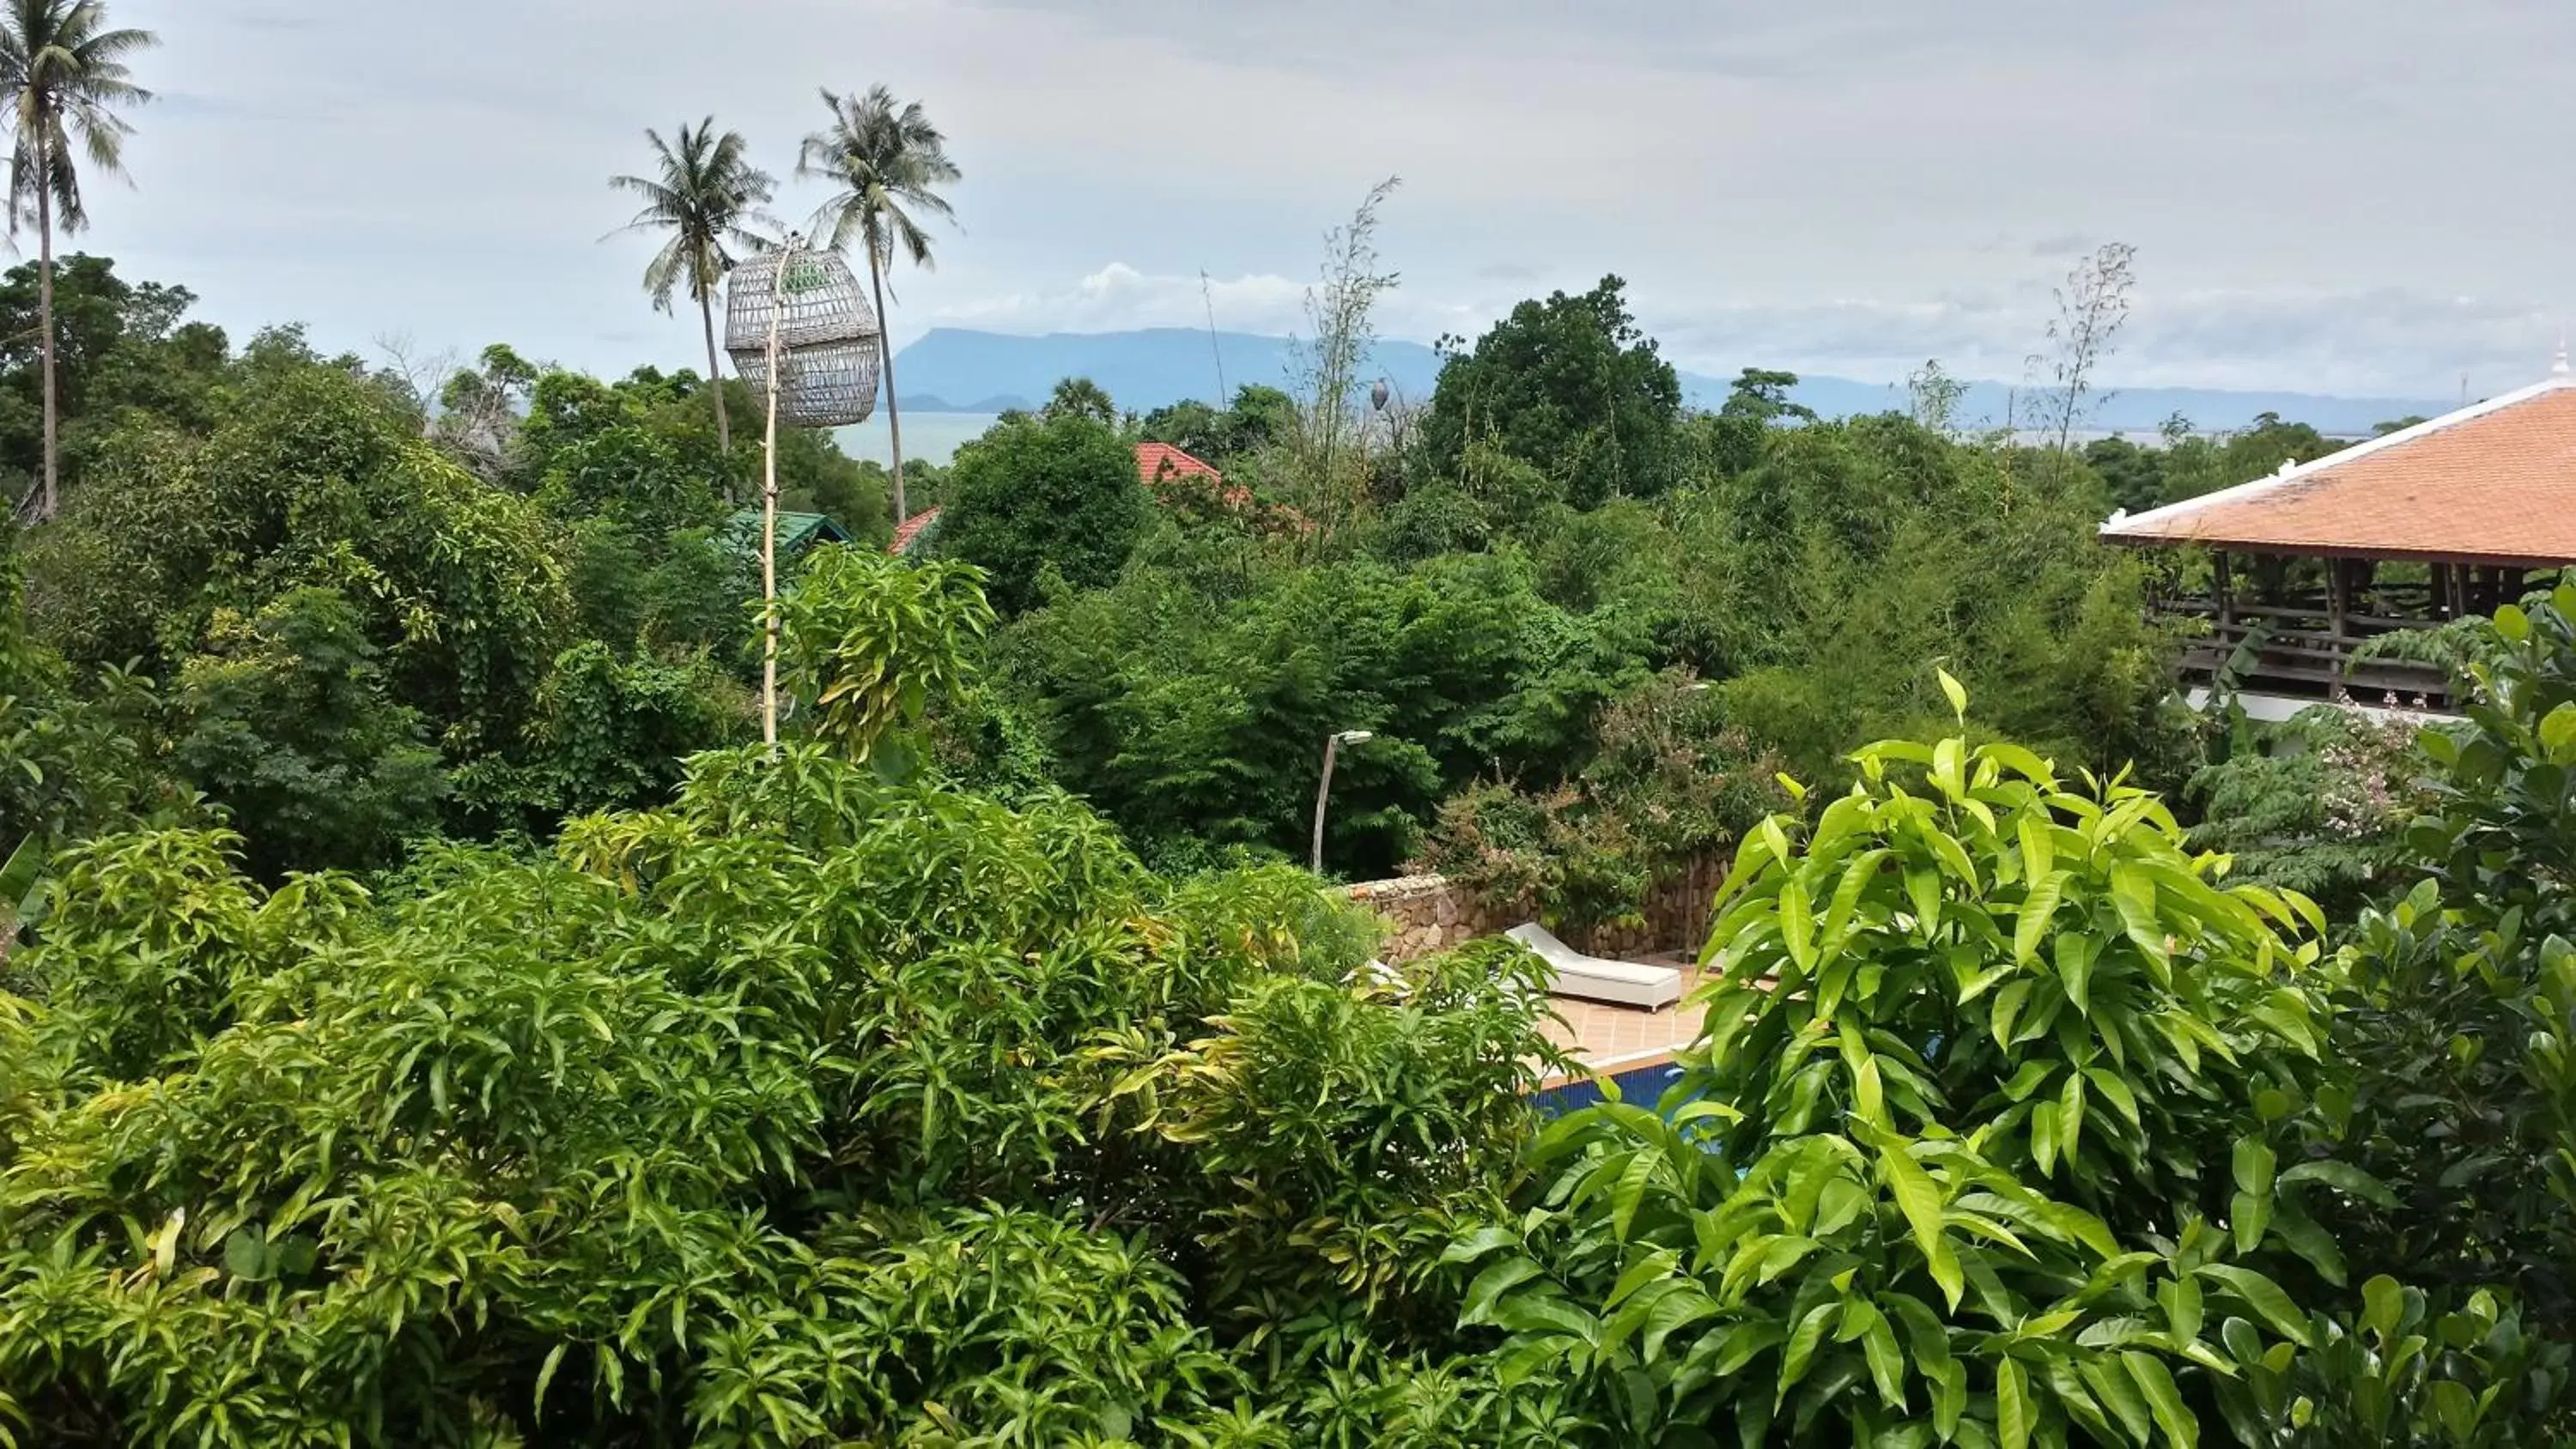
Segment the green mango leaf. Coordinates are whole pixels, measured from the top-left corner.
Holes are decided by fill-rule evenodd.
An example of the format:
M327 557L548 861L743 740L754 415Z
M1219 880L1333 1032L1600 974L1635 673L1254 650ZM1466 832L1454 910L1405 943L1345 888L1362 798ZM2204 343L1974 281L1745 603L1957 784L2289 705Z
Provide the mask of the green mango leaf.
M2054 852L2050 834L2051 826L2043 814L2034 811L2021 814L2016 822L2016 838L2022 854L2022 874L2026 882L2047 879L2054 872Z
M1817 958L1813 939L1815 923L1812 905L1804 886L1793 878L1782 883L1777 902L1779 924L1784 943L1793 961L1802 973L1812 971Z
M1690 1324L1716 1315L1718 1304L1693 1281L1680 1280L1677 1290L1658 1299L1647 1318L1640 1348L1642 1358L1650 1363L1662 1360L1665 1343L1671 1334Z
M2053 871L2031 886L2019 906L2014 939L2015 960L2026 963L2034 959L2050 932L2063 891L2072 872ZM2078 989L2070 988L2070 995L2079 995ZM2078 986L2082 964L2078 964Z
M0 908L15 911L22 910L41 877L46 855L32 834L21 839L12 850L5 863L0 863Z
M1467 1292L1461 1312L1461 1322L1470 1325L1491 1322L1497 1300L1509 1289L1541 1275L1541 1267L1527 1257L1512 1257L1495 1262L1477 1275Z
M2156 1295L2160 1306L2165 1310L2169 1330L2176 1340L2190 1340L2198 1337L2204 1320L2203 1294L2196 1281L2188 1276L2160 1281L2156 1288Z
M2108 1100L2116 1111L2133 1127L2143 1127L2143 1120L2136 1096L2126 1081L2115 1071L2101 1066L2087 1066L2083 1073L2093 1090Z
M2383 1208L2396 1208L2396 1195L2374 1176L2349 1164L2328 1159L2304 1162L2294 1165L2280 1174L2279 1183L2289 1185L2318 1182Z
M1991 1032L1998 1048L2008 1047L2015 1022L2032 989L2032 983L2027 980L2016 980L2000 989L1990 1010Z
M2385 1275L2377 1275L2363 1285L2365 1307L2362 1322L2384 1340L2394 1335L2403 1317L2405 1292L2395 1280Z
M1997 1363L1995 1392L1998 1442L2002 1449L2028 1449L2037 1415L2024 1371L2016 1361L2006 1358Z
M1924 1167L1911 1156L1903 1139L1897 1138L1892 1146L1882 1146L1878 1154L1881 1171L1937 1284L1941 1287L1951 1309L1957 1309L1963 1290L1963 1277L1945 1232L1943 1193Z
M2220 1264L2207 1264L2195 1270L2199 1276L2220 1284L2257 1312L2282 1337L2302 1347L2313 1347L2306 1317L2283 1290L2268 1277L2245 1268Z
M2096 1399L2136 1444L2145 1445L2149 1442L2153 1423L2147 1402L2140 1392L2134 1379L2116 1362L2105 1358L2087 1356L2078 1363L2077 1372Z
M2196 1449L2198 1438L2198 1422L2185 1405L2169 1370L2162 1361L2143 1351L2127 1350L2120 1353L2120 1360L2147 1401L2154 1419L2165 1432L2169 1442L2181 1449Z
M2023 1063L2002 1089L2008 1099L2017 1102L2026 1100L2044 1084L2056 1069L2058 1063L2042 1059L2033 1059Z
M1812 1307L1799 1321L1789 1336L1783 1358L1776 1394L1783 1401L1787 1393L1807 1372L1817 1351L1837 1317L1841 1304L1829 1301Z
M2154 963L2161 965L2170 960L2165 928L2156 915L2157 886L2153 877L2137 866L2122 861L2111 868L2113 902L2128 938Z
M1611 1192L1613 1240L1624 1242L1653 1177L1664 1160L1658 1152L1638 1150L1622 1172Z
M2072 1167L2078 1155L2086 1105L2084 1077L2079 1073L2069 1073L2062 1086L2058 1104L2059 1151Z
M1514 1298L1504 1303L1494 1317L1494 1321L1507 1331L1526 1334L1551 1331L1579 1338L1588 1345L1599 1341L1600 1323L1595 1316L1559 1298L1531 1295Z
M1467 1232L1454 1239L1441 1255L1442 1263L1459 1263L1470 1262L1505 1247L1518 1246L1524 1241L1522 1234L1508 1227L1499 1225L1485 1225Z

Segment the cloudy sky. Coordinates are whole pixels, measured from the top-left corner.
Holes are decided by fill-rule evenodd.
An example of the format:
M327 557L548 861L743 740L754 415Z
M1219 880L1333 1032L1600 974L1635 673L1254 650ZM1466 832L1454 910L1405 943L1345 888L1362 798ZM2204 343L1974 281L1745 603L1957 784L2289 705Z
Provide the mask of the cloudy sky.
M1381 220L1383 261L1403 276L1380 321L1390 336L1472 332L1519 297L1622 274L1642 323L1685 365L1711 370L1757 363L1884 381L1935 355L1961 375L2012 378L2042 339L2052 286L2080 253L2108 239L2138 247L2136 313L2110 371L2116 381L2442 397L2536 378L2575 307L2576 194L2564 160L2576 122L2576 6L2542 0L2132 0L1849 0L1806 6L1707 0L345 0L111 0L116 18L162 35L137 70L161 99L136 116L131 188L96 185L89 246L138 275L188 284L227 328L300 318L332 348L406 336L418 352L507 340L533 354L603 371L697 355L696 321L652 314L636 283L650 243L604 236L632 211L603 181L647 164L641 131L711 114L743 132L783 183L778 212L800 217L822 193L789 177L797 139L825 116L815 88L887 84L926 103L966 173L935 273L901 275L897 339L940 324L1034 333L1202 323L1201 271L1223 328L1291 331L1325 232L1381 177L1404 178Z

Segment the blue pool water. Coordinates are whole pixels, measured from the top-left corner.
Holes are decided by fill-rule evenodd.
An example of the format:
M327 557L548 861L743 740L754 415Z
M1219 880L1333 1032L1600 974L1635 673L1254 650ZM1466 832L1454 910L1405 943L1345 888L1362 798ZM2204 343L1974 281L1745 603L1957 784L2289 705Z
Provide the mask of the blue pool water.
M1666 1062L1612 1074L1610 1080L1616 1083L1622 1101L1652 1107L1681 1076L1683 1070L1676 1064ZM1585 1078L1539 1092L1531 1098L1542 1114L1552 1117L1600 1103L1604 1098L1596 1079Z

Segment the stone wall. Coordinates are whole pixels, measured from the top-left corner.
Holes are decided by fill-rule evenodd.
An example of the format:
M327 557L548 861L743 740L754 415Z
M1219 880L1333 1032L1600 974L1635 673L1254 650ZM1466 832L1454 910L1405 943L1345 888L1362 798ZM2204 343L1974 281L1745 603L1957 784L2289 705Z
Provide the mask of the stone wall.
M1492 910L1441 875L1418 875L1354 884L1343 889L1348 898L1373 908L1390 923L1390 932L1380 954L1390 963L1401 963L1487 935L1498 934L1536 915L1530 908ZM1710 904L1727 868L1723 859L1698 860L1660 884L1644 904L1641 924L1567 933L1570 944L1593 955L1631 957L1673 952L1695 955L1707 935Z
M1518 921L1497 919L1441 875L1419 875L1353 884L1344 890L1351 900L1374 908L1390 924L1389 934L1380 951L1381 958L1398 964L1454 946L1476 937L1501 933Z

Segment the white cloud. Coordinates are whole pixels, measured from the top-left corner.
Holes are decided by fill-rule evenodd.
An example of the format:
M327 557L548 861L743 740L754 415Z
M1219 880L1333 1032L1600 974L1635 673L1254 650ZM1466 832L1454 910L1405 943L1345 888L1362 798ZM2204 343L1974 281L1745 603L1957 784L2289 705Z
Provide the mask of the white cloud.
M1210 273L1221 328L1290 329L1326 230L1382 175L1407 178L1384 214L1390 336L1471 332L1519 297L1625 275L1638 316L1682 359L1894 376L1933 352L2007 376L2039 339L2047 287L2075 239L2137 242L2142 289L2122 368L2162 380L2450 392L2461 369L2527 374L2576 305L2560 254L2576 227L2576 192L2552 185L2576 100L2558 72L2576 45L2576 8L2505 0L2352 0L2329 11L2196 0L2080 7L2021 0L1868 0L1804 9L1733 1L1321 0L1295 7L1217 0L630 0L448 0L441 5L285 5L276 0L119 0L118 19L163 33L138 74L172 100L136 115L135 188L94 187L95 232L77 243L116 255L129 274L189 284L228 328L301 318L331 347L394 332L469 350L494 339L599 370L693 359L696 319L652 317L636 284L648 242L597 239L628 214L604 178L642 165L641 131L715 113L783 177L780 215L803 216L819 189L788 177L797 137L822 119L814 88L887 82L929 104L966 172L935 272L899 271L891 325L903 337L937 321L1023 331L1205 323L1198 272Z

